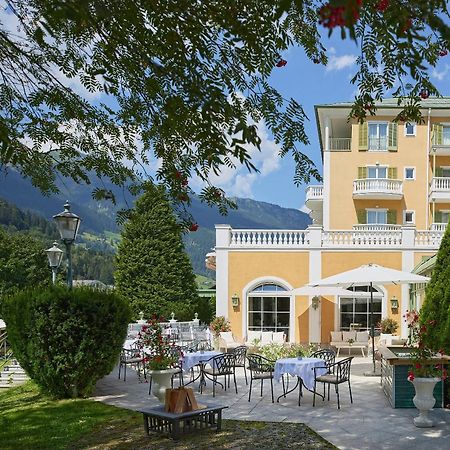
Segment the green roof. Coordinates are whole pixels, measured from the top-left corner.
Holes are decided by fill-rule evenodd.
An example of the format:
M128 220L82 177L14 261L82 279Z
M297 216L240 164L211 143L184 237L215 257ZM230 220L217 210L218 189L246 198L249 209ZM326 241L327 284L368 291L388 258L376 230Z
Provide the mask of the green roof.
M423 260L413 268L413 273L420 274L426 273L433 268L436 262L437 256L437 254L434 255Z
M445 109L450 108L450 97L431 97L425 100L421 100L420 104L422 108L440 108ZM379 108L383 107L394 108L402 108L402 105L398 105L398 98L386 98L381 101L375 101L375 107ZM315 105L315 108L350 108L353 106L353 102L339 102L337 103L323 104Z

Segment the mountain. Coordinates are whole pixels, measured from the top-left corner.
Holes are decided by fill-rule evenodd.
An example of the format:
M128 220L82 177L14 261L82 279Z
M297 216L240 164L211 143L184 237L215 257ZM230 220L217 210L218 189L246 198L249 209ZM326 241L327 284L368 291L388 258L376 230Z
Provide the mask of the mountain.
M22 210L36 213L50 220L53 215L63 210L63 204L67 199L71 204L71 210L82 218L81 231L81 242L89 249L110 253L115 250L119 237L120 230L116 222L116 211L122 208L130 208L134 202L131 196L114 185L102 182L95 182L91 185L79 184L67 179L62 180L59 184L62 194L43 196L29 181L24 179L14 169L0 176L0 197L15 205ZM191 259L195 272L214 279L215 273L205 268L205 255L215 246L215 224L228 224L235 228L270 229L305 229L311 222L308 215L298 210L285 208L272 204L249 199L233 198L238 206L238 210L230 210L227 216L222 216L215 207L209 207L193 197L190 212L199 226L198 231L187 233L184 237L186 250ZM116 207L110 202L92 200L91 191L97 185L112 190L118 199Z

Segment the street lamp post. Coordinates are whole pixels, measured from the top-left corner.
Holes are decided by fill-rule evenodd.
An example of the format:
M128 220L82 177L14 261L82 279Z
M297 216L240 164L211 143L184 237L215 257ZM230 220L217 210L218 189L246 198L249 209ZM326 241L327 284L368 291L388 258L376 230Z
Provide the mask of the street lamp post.
M71 250L71 246L75 240L77 235L81 220L80 217L70 211L70 205L68 201L64 205L64 211L54 216L53 217L55 221L62 240L66 248L67 262L67 286L71 289L73 285Z
M57 272L61 262L63 254L63 251L57 246L57 242L54 242L52 247L46 250L47 255L49 263L49 265L52 271L52 280L53 284L56 284L56 278Z

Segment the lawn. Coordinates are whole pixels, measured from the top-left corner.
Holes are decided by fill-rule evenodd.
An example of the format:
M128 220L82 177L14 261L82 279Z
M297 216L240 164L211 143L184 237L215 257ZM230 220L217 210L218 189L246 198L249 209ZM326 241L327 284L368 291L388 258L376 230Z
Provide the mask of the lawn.
M260 422L225 421L221 433L209 432L187 436L176 444L165 436L153 435L149 437L144 434L141 414L85 399L69 400L54 400L40 393L31 381L24 385L6 390L0 392L0 446L1 450L18 449L139 449L166 450L170 449L185 450L208 450L212 448L220 450L305 449L336 449L303 424Z

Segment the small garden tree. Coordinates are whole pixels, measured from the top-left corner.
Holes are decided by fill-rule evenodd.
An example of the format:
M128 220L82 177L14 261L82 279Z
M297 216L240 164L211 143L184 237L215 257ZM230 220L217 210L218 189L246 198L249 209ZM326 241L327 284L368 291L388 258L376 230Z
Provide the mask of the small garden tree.
M99 379L111 372L117 362L126 335L130 314L128 303L112 292L80 288L70 290L62 286L51 286L24 290L5 298L2 304L2 313L7 325L9 341L12 347L14 355L31 378L45 391L58 398L85 396L89 395Z
M146 317L156 314L167 317L173 311L178 319L185 320L191 320L198 306L199 301L194 275L190 261L185 251L181 235L182 230L175 217L164 188L148 183L143 194L138 200L129 220L125 225L117 256L115 277L117 291L126 298L130 300L133 312L136 318L140 311L144 311ZM200 315L201 321L206 319Z
M436 262L431 279L426 289L426 299L421 310L421 320L422 326L428 327L428 340L427 344L434 350L443 349L450 355L450 255L450 228L447 227L438 252Z

